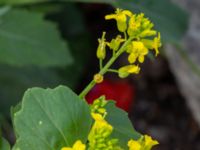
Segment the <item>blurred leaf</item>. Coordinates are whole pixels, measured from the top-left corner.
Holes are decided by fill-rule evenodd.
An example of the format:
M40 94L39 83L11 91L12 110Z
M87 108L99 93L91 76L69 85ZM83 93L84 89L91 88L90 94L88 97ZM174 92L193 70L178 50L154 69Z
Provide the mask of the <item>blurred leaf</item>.
M124 9L128 9L134 12L142 12L151 19L154 23L157 30L161 32L163 42L178 42L183 36L187 28L188 22L188 16L186 12L184 11L179 7L174 4L169 0L159 0L161 1L155 0L118 0L116 4L114 4L115 7L119 7Z
M67 67L63 68L56 69L50 68L49 69L33 67L25 67L19 68L11 67L7 65L0 65L0 100L1 98L0 105L0 113L7 114L8 116L10 107L17 104L27 88L36 86L41 87L54 87L60 84L64 84L73 89L77 87L79 81L83 74L83 71L88 61L88 58L90 55L89 51L91 50L90 45L88 34L83 17L79 9L71 3L64 7L64 12L57 12L57 14L53 13L55 18L49 17L47 18L53 20L61 25L62 33L65 38L68 39L69 45L71 48L71 52L75 61L72 65L68 65ZM83 50L88 54L82 57L82 53L79 52Z
M81 99L72 91L68 87L60 86L54 89L50 89L34 88L27 90L23 98L21 110L15 113L14 118L14 125L17 133L19 137L13 150L28 150L26 149L33 150L38 149L42 150L46 150L53 149L57 150L64 146L72 146L76 140L80 140L85 143L91 126L92 120L90 115L90 111L89 107L86 102Z
M115 0L1 0L0 3L1 4L15 5L20 4L31 4L36 3L49 2L53 2L51 1L58 2L66 2L64 1L69 2L82 2L97 3L112 3L117 1Z
M114 131L113 131L112 135L114 138L118 138L120 142L120 145L127 148L128 149L127 145L127 141L129 141L131 139L135 139L135 140L139 139L141 135L135 130L129 118L128 117L128 113L123 110L115 106L115 102L109 100L107 105L106 106L107 113L106 120L114 127Z
M0 62L16 66L20 66L35 65L44 67L51 66L63 66L68 65L72 63L72 58L69 52L68 46L62 41L56 28L54 24L48 21L43 20L43 15L38 13L33 12L29 12L24 10L11 9L2 14L1 12L0 21Z
M34 67L29 67L17 68L6 66L2 66L1 64L0 69L0 100L0 113L9 114L10 107L11 105L15 105L18 103L22 96L25 90L28 88L36 86L45 87L53 87L59 84L63 84L65 83L68 85L72 85L74 81L64 82L65 81L55 70L51 69L41 69Z
M0 150L10 150L10 146L8 142L3 138L0 136Z
M86 66L87 66L92 54L93 54L94 50L91 46L90 36L86 26L85 20L82 11L73 3L66 3L65 7L64 8L61 12L48 16L48 20L49 19L53 20L59 23L62 35L68 42L71 49L71 52L74 59L74 63L66 68L63 73L63 77L68 81L73 81L73 86L70 85L71 89L77 86L79 81L82 77L84 73Z
M163 41L166 42L176 42L180 40L180 39L184 34L187 28L188 20L188 16L186 12L184 11L179 7L174 4L169 0L159 0L161 1L155 0L62 0L62 2L66 1L66 2L70 1L71 2L82 2L101 3L105 3L113 5L115 7L132 10L134 12L144 12L154 23L157 29L161 32ZM50 2L47 0L28 0L30 1L24 0L17 0L19 1L13 0L5 0L1 2L3 3L14 4L24 3L37 2Z

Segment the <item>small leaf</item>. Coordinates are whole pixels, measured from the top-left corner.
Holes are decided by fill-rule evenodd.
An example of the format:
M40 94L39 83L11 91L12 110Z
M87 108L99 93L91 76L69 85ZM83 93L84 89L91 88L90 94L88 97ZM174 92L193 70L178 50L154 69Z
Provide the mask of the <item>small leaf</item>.
M115 102L109 100L107 105L106 106L107 114L106 119L114 128L113 135L112 133L113 138L118 138L121 146L128 148L127 147L127 142L131 139L136 139L140 138L141 134L136 131L133 126L131 122L128 117L128 114L126 112L119 108L115 106Z
M24 96L22 101L21 110L20 110L14 114L14 125L16 132L19 137L13 149L14 150L28 150L60 150L64 146L72 146L76 140L81 140L82 142L86 142L89 131L91 124L91 119L89 106L86 102L82 100L74 93L68 88L63 86L60 86L54 89L50 89L34 88L27 90Z
M20 66L35 65L43 67L58 66L63 66L68 65L72 63L72 58L69 52L69 49L65 42L61 39L59 34L54 24L50 22L43 19L43 15L39 13L26 11L21 9L10 9L9 11L5 11L5 8L2 8L4 13L1 13L0 14L0 54L1 52L0 59L0 63L3 63L16 66ZM1 12L1 8L0 11Z

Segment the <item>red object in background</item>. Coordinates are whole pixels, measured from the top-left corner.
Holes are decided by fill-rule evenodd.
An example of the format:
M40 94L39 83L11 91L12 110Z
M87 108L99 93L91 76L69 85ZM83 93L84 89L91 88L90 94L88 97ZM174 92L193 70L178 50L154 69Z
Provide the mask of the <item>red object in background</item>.
M135 95L135 89L133 85L128 82L123 80L124 81L114 81L104 80L102 83L98 84L96 84L94 88L87 94L86 98L89 104L90 102L90 105L93 101L94 100L103 95L105 95L107 100L112 100L116 101L116 105L124 110L128 112L130 111L132 104L133 106Z

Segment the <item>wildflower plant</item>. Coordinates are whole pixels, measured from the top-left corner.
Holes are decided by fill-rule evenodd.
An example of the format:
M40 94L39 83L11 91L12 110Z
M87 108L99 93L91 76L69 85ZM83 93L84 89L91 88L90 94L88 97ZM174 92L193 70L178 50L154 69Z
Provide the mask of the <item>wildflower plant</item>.
M97 99L90 105L85 101L85 97L95 84L101 83L104 79L105 73L110 72L117 73L120 78L125 78L132 74L138 74L140 71L140 64L144 62L145 58L150 50L154 50L156 57L159 53L158 48L161 46L160 33L153 29L153 23L141 13L142 14L134 14L127 10L116 9L116 13L104 16L106 20L115 19L117 23L117 27L119 31L118 35L110 41L107 41L106 36L106 32L103 32L101 38L97 40L99 44L96 53L97 57L99 60L99 72L95 74L93 79L79 95L76 94L71 90L65 86L59 86L54 89L48 89L36 88L28 89L25 94L21 103L12 109L12 117L17 140L12 150L97 150L150 150L153 146L158 144L158 142L147 135L143 135L137 132L133 127L131 122L128 118L127 113L116 107L113 101L107 101L103 95ZM112 68L113 63L123 54L127 54L127 64L118 68ZM113 53L106 63L105 61L106 55L109 50Z

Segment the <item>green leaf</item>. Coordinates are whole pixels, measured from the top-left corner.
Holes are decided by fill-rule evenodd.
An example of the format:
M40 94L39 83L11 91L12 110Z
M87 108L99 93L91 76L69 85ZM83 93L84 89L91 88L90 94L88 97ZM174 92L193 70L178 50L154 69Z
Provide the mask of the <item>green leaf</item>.
M8 7L5 7L0 10L0 26L0 63L3 63L16 66L20 66L35 65L43 67L58 66L63 66L68 65L72 63L72 58L69 52L69 49L65 42L61 39L56 27L52 22L46 21L43 19L43 15L39 13L26 11L21 9L8 9ZM7 11L4 10L7 9Z
M188 14L179 7L174 4L169 0L159 0L161 1L155 0L118 0L114 5L115 7L119 7L121 8L130 10L134 12L142 12L152 20L155 25L156 29L161 32L162 40L165 42L178 42L182 37L187 29L188 25Z
M121 145L127 149L128 149L127 144L127 142L131 139L135 139L136 141L139 137L140 139L141 134L136 131L133 126L131 122L128 117L128 114L126 112L119 108L115 106L115 102L113 101L108 101L108 104L106 106L107 114L106 119L114 128L113 135L112 133L113 138L118 138Z
M10 150L10 145L9 144L4 138L0 137L0 150Z
M12 105L16 105L19 101L23 95L23 94L27 88L33 87L37 86L46 88L47 87L54 87L60 84L66 84L71 86L73 83L73 81L67 79L67 82L64 77L62 78L55 69L51 69L34 67L23 67L21 68L11 67L7 65L0 65L0 113L4 113L3 114L8 116L10 108Z
M76 140L81 140L82 142L86 142L88 133L92 122L90 115L90 110L88 104L84 101L80 99L77 95L68 88L63 86L60 86L54 89L50 89L34 88L27 90L23 98L22 103L21 110L20 110L14 114L14 124L16 132L19 137L13 149L16 150L20 149L21 150L60 150L64 146L72 146Z

